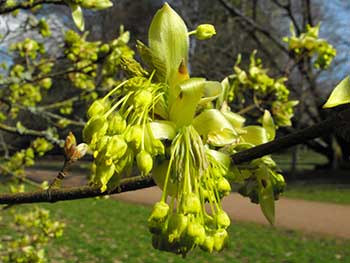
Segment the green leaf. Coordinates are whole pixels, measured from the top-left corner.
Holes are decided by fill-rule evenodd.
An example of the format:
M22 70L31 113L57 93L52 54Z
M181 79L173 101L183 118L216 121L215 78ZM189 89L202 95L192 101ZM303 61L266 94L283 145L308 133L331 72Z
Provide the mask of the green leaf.
M232 111L226 110L228 111L222 111L222 112L226 119L230 122L233 127L237 129L242 128L246 119L242 116L236 113L230 112Z
M173 122L167 121L163 121L159 120L161 121L154 121L150 123L150 127L151 127L154 138L162 140L163 139L172 140L176 135L176 126Z
M170 109L169 116L170 120L174 122L178 128L180 127L191 124L195 114L196 109L201 98L203 93L203 87L206 79L200 78L192 78L182 82L176 86L175 99Z
M215 160L219 162L226 167L229 167L231 164L231 159L229 155L225 153L221 152L215 150L207 149L206 153L213 157Z
M208 143L214 146L223 146L231 144L237 142L237 133L231 129L229 129L225 128L225 129L218 131L214 132L210 132L208 135Z
M249 143L255 145L259 145L268 142L266 130L262 127L258 126L247 126L241 129L247 132L245 133L247 134L242 134L241 136L244 141L244 142Z
M182 19L166 2L162 8L158 10L151 23L148 34L149 46L153 56L162 62L161 65L165 64L166 71L165 80L169 85L169 103L171 106L174 99L175 99L174 90L175 86L178 82L179 74L179 68L181 64L187 69L189 44L189 40L187 27ZM158 72L164 70L157 65L154 65Z
M331 108L340 105L350 103L350 76L348 76L339 83L334 89L329 97L327 101L323 106L323 108Z
M257 177L258 181L258 194L260 206L263 213L266 218L269 222L269 223L273 225L275 220L275 208L274 199L273 188L268 168L265 166L261 166L255 173Z
M274 139L276 134L276 128L272 117L269 111L267 110L265 110L264 113L262 120L262 124L266 131L268 140L270 141Z
M222 80L221 84L222 88L222 92L217 101L217 105L216 106L217 108L221 108L221 107L226 99L227 99L227 94L230 89L230 84L229 79L227 76L226 78Z
M69 4L70 7L72 11L72 17L75 24L80 31L83 31L85 26L84 18L83 16L83 12L80 6L76 4Z
M219 110L215 109L210 109L204 111L196 117L193 121L193 125L199 134L202 135L206 136L210 133L213 132L217 132L221 131L225 129L232 130L234 133L235 131L231 124Z
M214 81L207 81L204 83L203 92L203 97L200 101L200 104L204 104L213 100L219 97L222 92L222 87L220 82Z

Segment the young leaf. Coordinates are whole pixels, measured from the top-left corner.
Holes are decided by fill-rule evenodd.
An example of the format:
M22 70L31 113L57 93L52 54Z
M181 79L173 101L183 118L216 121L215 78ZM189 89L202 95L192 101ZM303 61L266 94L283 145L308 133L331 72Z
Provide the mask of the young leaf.
M221 131L225 129L230 130L237 135L237 134L231 124L219 110L215 109L210 109L204 111L195 118L193 122L193 125L199 134L202 135L208 136L209 133L213 133Z
M273 188L270 177L268 168L265 166L263 166L258 169L256 173L258 181L258 194L260 206L263 213L268 221L273 225L275 220L275 208L274 199Z
M72 17L75 24L81 32L82 30L83 32L85 25L84 19L83 15L83 12L80 6L76 4L69 4L70 7L72 11Z
M173 122L160 120L158 121L154 121L150 123L150 127L151 127L154 138L159 139L163 139L172 140L176 135L176 126Z
M152 61L154 64L154 57L161 61L160 65L165 65L166 71L165 80L169 85L169 104L172 105L172 103L175 98L175 87L179 81L178 79L182 72L179 72L179 68L182 64L184 68L187 68L189 44L189 40L187 27L182 19L166 2L161 9L157 11L157 12L153 19L148 32L149 46L153 57ZM153 65L158 70L162 72L163 68L158 68L159 65Z
M267 135L269 141L273 140L275 137L276 132L276 128L272 117L269 111L265 109L262 121L263 127L265 128Z
M350 103L350 76L348 76L340 82L334 89L329 97L327 101L323 106L323 108L331 108L340 105Z
M170 120L174 122L178 127L180 127L191 124L195 114L196 109L201 98L203 93L203 87L206 79L200 78L192 78L182 82L176 86L175 100L170 109L169 116Z
M268 141L267 137L267 133L265 129L263 127L257 126L247 126L243 128L242 129L242 130L248 132L240 136L243 138L244 142L253 144L254 145L259 145L267 142Z

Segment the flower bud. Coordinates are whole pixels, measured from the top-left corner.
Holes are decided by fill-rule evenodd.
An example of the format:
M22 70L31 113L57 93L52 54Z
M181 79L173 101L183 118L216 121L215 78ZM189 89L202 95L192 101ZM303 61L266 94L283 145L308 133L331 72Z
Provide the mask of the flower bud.
M80 6L87 9L91 9L100 10L108 8L114 5L113 4L113 3L108 0L83 0L80 4Z
M110 158L114 160L118 160L119 159L124 155L127 150L128 147L124 139L121 135L114 135L113 137L112 135L107 145L105 156Z
M149 230L151 233L158 234L162 233L163 224L165 221L166 217L167 217L169 212L169 208L168 204L163 201L159 201L161 202L157 202L154 206L151 214L148 220L148 224Z
M169 238L169 242L171 243L174 241L179 239L181 235L187 227L188 221L188 217L183 214L174 214L170 216L168 226Z
M188 224L187 231L187 235L193 239L194 239L195 244L199 245L205 242L206 236L204 226L197 222L192 222Z
M125 139L128 143L132 143L136 149L139 149L141 144L142 138L143 130L140 125L135 125L131 127L130 127L128 131L127 131L125 135Z
M204 40L209 39L215 35L216 33L215 27L213 25L209 24L200 24L195 31L195 35L198 40Z
M109 122L108 129L107 133L111 135L123 133L126 128L126 122L124 118L118 113L113 113L108 120Z
M201 210L201 203L199 197L194 193L190 193L188 194L184 194L181 207L183 212L186 214L191 213L196 214L200 212Z
M108 124L106 119L103 117L99 116L95 116L88 121L83 130L83 137L85 142L89 144L91 143L94 135L96 136L96 140L97 140L106 134L108 128Z
M154 205L150 218L153 218L157 220L164 220L168 214L169 212L169 206L166 202L162 201L159 201Z
M136 109L143 109L148 106L152 104L153 100L153 96L152 93L146 90L141 90L135 95L134 100L134 105Z
M220 211L216 214L215 220L216 218L216 223L218 228L222 228L226 229L230 224L231 222L229 217L226 212L225 212L222 210Z
M50 88L52 85L52 79L50 78L45 78L40 81L40 85L45 89L50 89Z
M97 165L96 170L96 175L95 177L101 185L101 192L103 192L107 190L107 186L108 182L114 174L115 168L114 164L109 165L105 165L101 164L103 165Z
M136 157L137 165L140 171L141 171L141 175L147 175L152 170L153 166L153 159L151 155L147 152L143 150L142 151L138 153Z
M220 194L220 195L225 196L229 195L231 191L231 186L227 179L223 177L222 177L218 180L217 184L217 188Z
M224 229L218 229L215 233L213 239L214 237L214 249L218 252L222 251L226 244L228 239L228 234L226 230Z
M97 100L96 100L92 103L87 112L88 119L89 118L91 118L95 116L102 115L107 112L110 108L110 104L109 104L108 100L103 99L99 99Z
M209 235L207 235L203 243L203 244L200 245L200 248L203 250L211 253L213 251L214 245L214 240L213 236Z
M100 48L100 50L99 51L103 53L108 53L110 50L110 46L107 44L103 44Z

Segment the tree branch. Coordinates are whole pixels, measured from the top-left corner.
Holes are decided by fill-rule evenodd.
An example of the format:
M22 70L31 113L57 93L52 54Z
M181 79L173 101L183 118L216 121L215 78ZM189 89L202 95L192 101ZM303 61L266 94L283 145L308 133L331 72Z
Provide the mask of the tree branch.
M40 137L44 137L51 142L56 143L54 144L61 145L62 143L63 142L59 139L53 137L51 133L46 130L41 131L29 129L26 128L22 130L17 128L18 127L9 126L3 123L0 123L0 130L10 133L12 133L20 135L24 135Z
M49 202L53 202L86 198L114 194L141 189L156 185L151 177L145 177L135 176L137 177L127 178L122 180L118 188L111 192L105 192L101 193L100 189L97 187L88 186L68 188L37 191L33 192L10 194L0 194L0 204L19 204L28 203ZM335 116L310 127L275 140L235 154L232 157L232 161L236 164L247 162L252 160L278 151L304 142L308 140L316 138L325 134L330 133L336 129L342 129L342 125L347 125L350 121L350 109L337 113Z
M36 0L32 1L25 1L17 3L14 5L6 5L6 2L2 4L0 4L0 14L5 14L10 13L18 9L30 9L39 5L46 4L62 5L66 5L66 3L64 1L60 0Z
M271 34L271 32L258 24L252 19L249 17L241 13L237 8L232 5L231 5L224 0L218 0L221 4L231 15L232 16L241 18L244 21L250 26L257 31L264 35L269 39L280 49L285 53L288 54L289 52L287 48L281 43L278 38Z

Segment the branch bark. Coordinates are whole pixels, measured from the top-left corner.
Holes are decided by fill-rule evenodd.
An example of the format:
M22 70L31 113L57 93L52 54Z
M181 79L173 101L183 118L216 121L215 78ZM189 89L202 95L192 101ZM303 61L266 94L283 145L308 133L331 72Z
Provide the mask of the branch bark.
M231 15L231 16L238 17L243 20L246 24L250 26L255 30L266 36L269 39L282 51L287 54L289 54L289 52L287 48L282 44L280 40L273 35L272 35L270 31L255 22L254 20L247 16L241 13L237 8L232 5L230 5L227 1L223 0L218 0L221 4Z
M155 184L151 177L145 177L135 176L137 177L127 178L122 180L120 186L112 192L104 192L102 193L98 187L87 186L68 188L37 191L33 192L10 194L0 194L0 204L19 204L28 203L53 202L86 198L101 196L136 190L154 186ZM336 114L335 116L310 127L275 140L235 154L232 157L232 161L236 164L240 164L278 151L304 142L332 132L336 129L341 129L350 122L350 109L347 109Z

